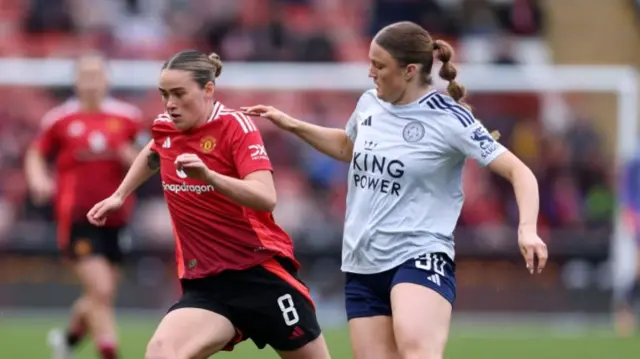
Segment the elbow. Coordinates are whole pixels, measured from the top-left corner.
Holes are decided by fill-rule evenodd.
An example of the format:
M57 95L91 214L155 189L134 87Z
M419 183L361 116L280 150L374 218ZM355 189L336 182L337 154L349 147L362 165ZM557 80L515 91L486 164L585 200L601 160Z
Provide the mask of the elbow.
M273 196L269 196L264 198L260 210L262 211L269 212L273 212L275 209L277 202L276 196L274 194Z
M511 183L518 182L527 183L532 186L537 187L538 183L535 175L531 169L523 163L521 162L519 166L516 167L511 176Z
M347 153L342 153L340 158L338 159L341 161L345 163L350 163L352 159L353 155L353 153L351 152L345 152Z
M262 212L273 212L276 206L277 201L275 193L265 194L267 193L263 193L255 196L251 200L247 200L243 205L254 210Z

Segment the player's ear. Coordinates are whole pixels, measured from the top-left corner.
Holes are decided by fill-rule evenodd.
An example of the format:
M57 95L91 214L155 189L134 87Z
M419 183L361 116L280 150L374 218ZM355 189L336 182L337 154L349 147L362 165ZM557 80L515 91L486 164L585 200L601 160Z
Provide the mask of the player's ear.
M405 68L405 80L409 81L412 78L418 74L419 70L418 65L416 64L408 64Z
M215 92L215 86L212 81L209 81L205 86L204 88L205 94L208 97L213 97L213 96Z

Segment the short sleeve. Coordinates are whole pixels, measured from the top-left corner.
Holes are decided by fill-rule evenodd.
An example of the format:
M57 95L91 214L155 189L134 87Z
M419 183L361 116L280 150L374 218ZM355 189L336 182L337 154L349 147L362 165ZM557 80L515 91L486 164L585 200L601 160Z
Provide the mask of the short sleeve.
M491 134L487 130L481 123L476 121L473 125L467 127L451 136L450 141L451 145L457 150L466 156L475 159L481 166L486 166L503 153L507 151L505 147L493 138Z
M272 166L267 153L260 133L256 126L250 118L241 113L233 113L231 123L233 134L231 141L231 150L234 163L240 178L244 178L250 173L262 170L272 171Z
M151 126L150 132L143 131L148 137L146 138L145 145L150 141L152 142L150 149L153 152L158 152L158 150L162 145L161 141L163 140L162 131L161 127L167 124L172 122L168 114L163 113L156 116ZM165 137L163 141L169 141L171 140ZM167 142L167 146L170 146L170 142ZM142 137L138 140L142 141Z
M365 98L370 92L369 90L361 95L352 114L351 115L345 127L345 131L347 134L351 141L355 143L357 136L358 131L359 117L358 113L360 108L361 108Z
M46 157L51 157L60 147L60 137L58 131L59 126L55 125L58 123L49 124L51 123L44 123L44 126L42 127L33 144L35 149L39 151L43 155Z
M352 142L355 142L357 137L357 130L358 121L357 108L352 114L347 123L345 127L345 131Z

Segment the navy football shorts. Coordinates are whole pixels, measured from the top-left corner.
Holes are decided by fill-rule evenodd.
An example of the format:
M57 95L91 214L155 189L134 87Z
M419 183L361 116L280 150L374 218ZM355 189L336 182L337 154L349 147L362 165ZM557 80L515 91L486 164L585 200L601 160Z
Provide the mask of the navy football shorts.
M372 274L364 274L346 273L345 293L346 309L348 319L377 316L391 316L391 309L390 296L392 287L400 283L411 283L427 287L438 293L453 305L456 297L455 263L444 253L429 253L407 261L399 266L384 272Z

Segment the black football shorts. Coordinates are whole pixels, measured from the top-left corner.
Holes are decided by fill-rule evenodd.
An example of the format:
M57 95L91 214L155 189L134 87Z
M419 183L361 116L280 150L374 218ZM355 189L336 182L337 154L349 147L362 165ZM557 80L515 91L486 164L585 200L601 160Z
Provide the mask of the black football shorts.
M71 225L68 242L63 248L64 255L72 260L77 260L88 257L97 256L103 257L113 264L120 264L123 259L123 253L120 245L119 240L123 227L97 227L89 223L78 222Z
M236 327L237 337L223 349L231 352L234 345L249 338L261 349L268 345L277 350L296 350L319 337L321 331L316 317L315 308L307 287L298 277L295 267L289 260L278 258L269 260L261 265L240 271L226 271L214 276L196 279L181 279L183 295L168 311L172 311L182 308L198 308L208 310L226 317Z

